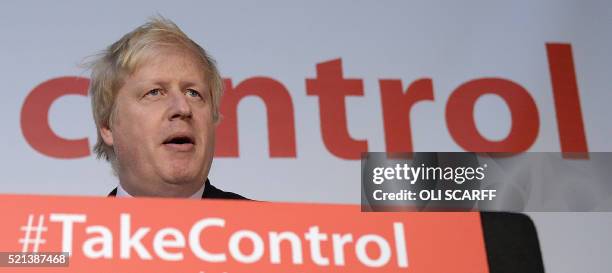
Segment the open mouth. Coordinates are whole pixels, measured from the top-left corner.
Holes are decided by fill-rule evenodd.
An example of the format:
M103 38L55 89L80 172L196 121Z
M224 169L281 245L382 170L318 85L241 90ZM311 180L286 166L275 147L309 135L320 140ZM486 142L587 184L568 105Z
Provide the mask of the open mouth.
M167 138L163 143L163 145L173 150L182 151L188 151L192 149L195 144L195 142L193 138L189 136L183 135L177 135Z
M166 140L163 144L194 144L193 139L189 137L185 136L180 136L176 137L172 137Z

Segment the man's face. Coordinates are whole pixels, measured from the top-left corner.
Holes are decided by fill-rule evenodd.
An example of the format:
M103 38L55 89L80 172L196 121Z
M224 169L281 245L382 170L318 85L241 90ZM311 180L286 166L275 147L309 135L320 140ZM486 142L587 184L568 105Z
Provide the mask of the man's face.
M110 128L101 128L101 134L106 144L113 146L117 159L119 178L122 186L132 195L155 196L189 196L200 188L208 175L213 156L215 137L215 126L212 115L212 101L201 65L196 57L187 51L167 48L148 51L136 70L126 78L124 83L118 92L115 103L115 115Z

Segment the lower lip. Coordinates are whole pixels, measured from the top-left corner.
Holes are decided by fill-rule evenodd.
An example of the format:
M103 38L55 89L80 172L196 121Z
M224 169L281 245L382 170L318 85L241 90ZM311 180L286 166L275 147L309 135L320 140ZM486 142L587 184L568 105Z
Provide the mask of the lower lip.
M169 143L163 145L168 149L172 151L181 152L185 152L192 151L194 148L194 144L189 143L185 144L178 144Z

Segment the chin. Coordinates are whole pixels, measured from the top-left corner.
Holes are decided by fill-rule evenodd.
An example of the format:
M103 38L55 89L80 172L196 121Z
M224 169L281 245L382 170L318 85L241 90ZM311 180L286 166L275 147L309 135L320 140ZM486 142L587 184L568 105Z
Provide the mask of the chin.
M178 168L174 168L169 170L166 170L162 176L164 180L168 183L177 185L194 183L203 182L203 178L199 177L199 175L195 171L188 169Z

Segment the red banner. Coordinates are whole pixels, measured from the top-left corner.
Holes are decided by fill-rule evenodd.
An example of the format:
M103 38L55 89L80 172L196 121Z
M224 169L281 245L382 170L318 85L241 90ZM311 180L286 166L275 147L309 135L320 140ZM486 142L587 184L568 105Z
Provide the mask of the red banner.
M486 256L479 213L363 213L357 205L332 205L235 201L190 200L142 198L134 199L77 197L23 196L1 196L0 204L5 218L1 227L0 244L2 252L70 252L69 265L45 269L36 266L24 256L19 268L4 264L0 272L176 272L205 273L224 272L231 273L252 272L488 272Z

